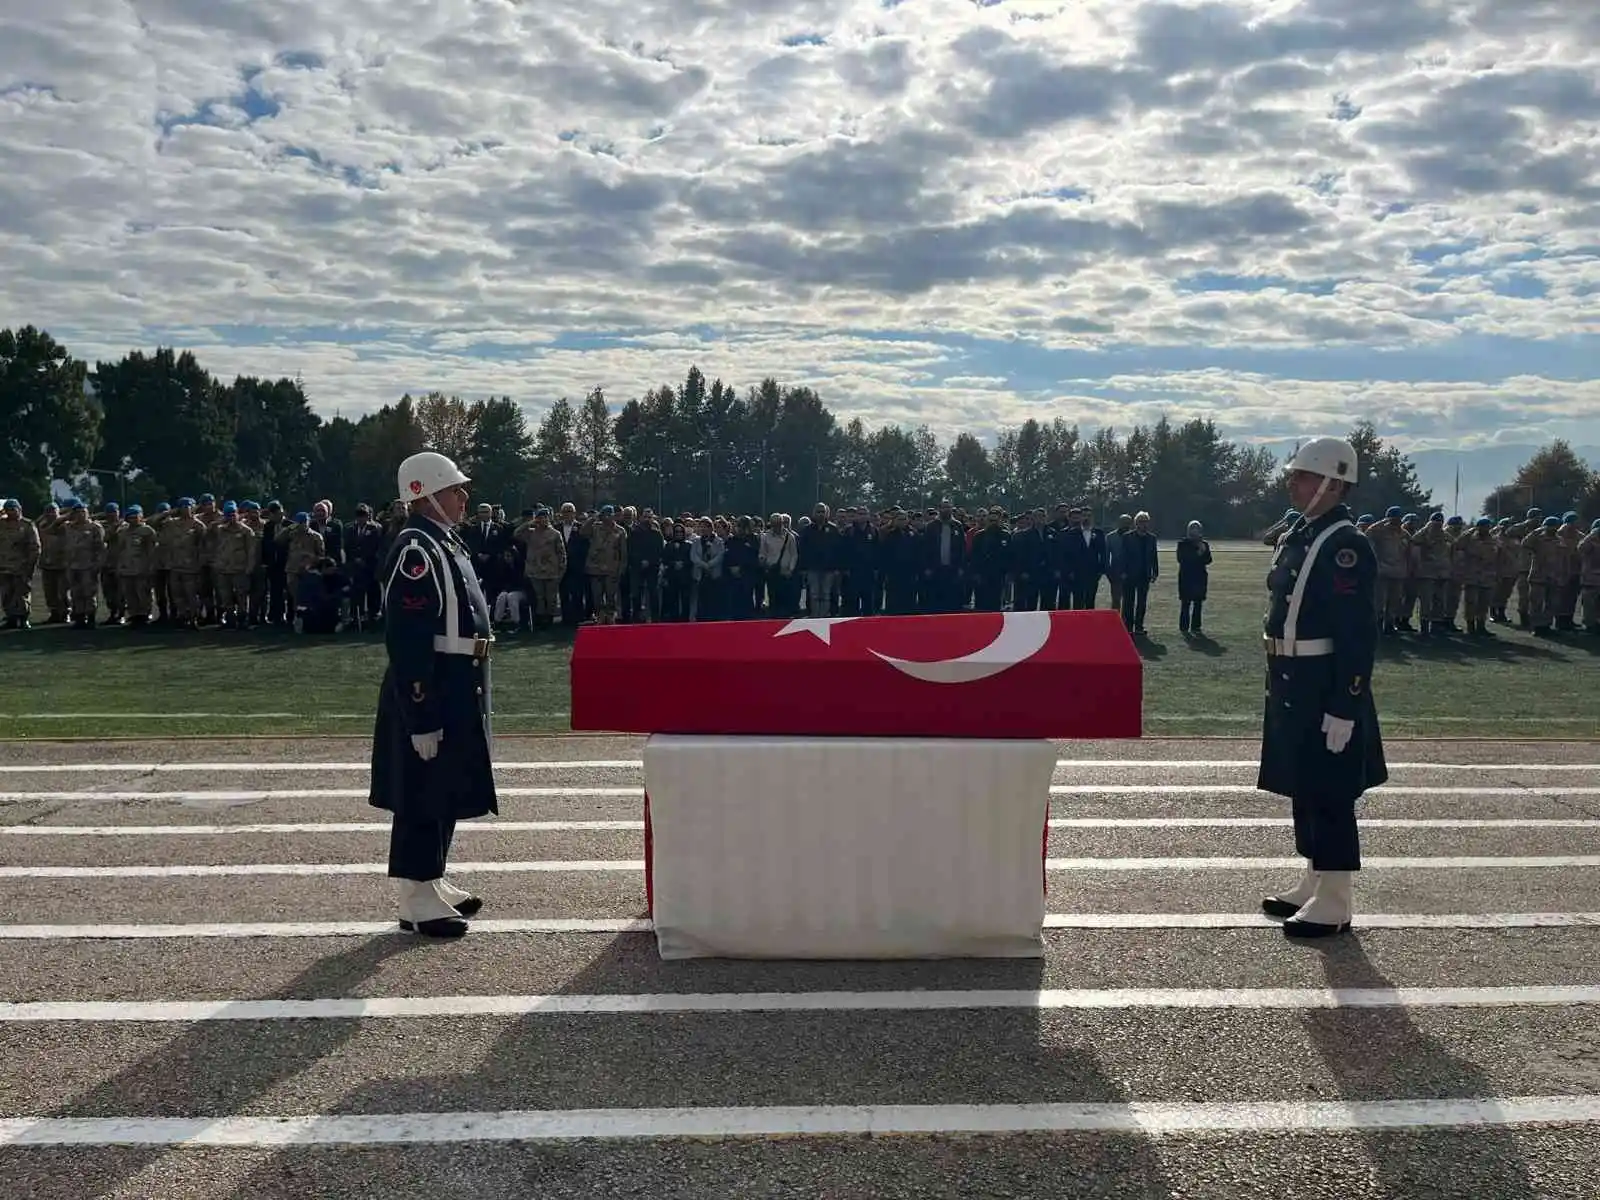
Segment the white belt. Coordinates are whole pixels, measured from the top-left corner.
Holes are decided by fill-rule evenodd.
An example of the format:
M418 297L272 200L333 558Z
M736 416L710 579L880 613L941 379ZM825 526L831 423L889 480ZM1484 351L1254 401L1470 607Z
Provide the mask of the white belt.
M488 658L493 639L484 637L467 637L444 635L436 635L433 640L434 652L450 655L468 656L481 660Z
M1302 639L1291 643L1284 639L1276 639L1264 635L1263 639L1268 654L1279 656L1300 657L1319 657L1332 655L1335 651L1334 641L1330 638L1314 639Z

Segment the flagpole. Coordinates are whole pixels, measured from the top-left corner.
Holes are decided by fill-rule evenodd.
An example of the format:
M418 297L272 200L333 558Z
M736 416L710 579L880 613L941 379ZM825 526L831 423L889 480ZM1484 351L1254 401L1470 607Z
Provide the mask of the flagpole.
M1460 469L1458 460L1455 471L1454 510L1453 515L1460 515L1459 503L1460 491Z

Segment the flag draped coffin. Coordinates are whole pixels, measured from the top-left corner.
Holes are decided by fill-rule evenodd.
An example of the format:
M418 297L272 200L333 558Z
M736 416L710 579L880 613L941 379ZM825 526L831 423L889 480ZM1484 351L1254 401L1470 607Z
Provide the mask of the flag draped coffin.
M580 628L574 647L571 677L571 725L574 730L666 734L1063 739L1137 738L1142 725L1142 662L1117 613L1091 610L598 626Z

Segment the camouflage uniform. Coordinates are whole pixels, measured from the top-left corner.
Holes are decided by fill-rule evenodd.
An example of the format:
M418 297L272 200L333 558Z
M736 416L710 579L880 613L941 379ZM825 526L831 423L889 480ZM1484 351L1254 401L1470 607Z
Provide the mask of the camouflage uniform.
M1418 603L1421 611L1421 632L1425 636L1446 624L1445 592L1449 581L1451 543L1445 531L1442 515L1435 513L1413 539L1418 553L1416 570Z
M1409 561L1410 536L1402 526L1400 509L1391 508L1384 519L1371 525L1366 532L1377 559L1379 601L1378 608L1384 634L1394 634L1404 616L1405 592Z
M589 580L596 619L599 624L615 624L617 615L619 581L627 565L627 534L621 525L605 519L613 515L614 509L608 505L601 509L601 515L584 524L581 531L589 543L584 568Z
M533 522L519 529L514 537L523 545L525 563L524 570L533 604L533 621L536 625L547 626L553 623L559 599L559 588L567 566L567 547L562 533L548 522L549 512L541 509Z
M28 628L31 609L31 591L33 575L41 554L40 536L35 524L23 517L20 502L14 499L6 499L0 509L0 605L4 610L6 628Z
M1486 624L1499 571L1501 548L1492 531L1492 522L1487 517L1478 519L1473 530L1460 536L1455 543L1456 557L1463 580L1467 633L1479 636L1489 635Z
M191 512L192 502L185 497L175 505L171 514L161 527L158 542L160 560L169 574L172 619L177 625L193 628L198 624L200 613L200 584L208 527Z
M118 578L118 593L130 624L136 627L144 626L149 622L155 568L159 553L158 546L159 536L155 529L144 521L141 505L130 505L127 515L128 519L117 540L114 557L115 570Z
M1559 534L1560 520L1553 516L1545 519L1540 528L1528 536L1523 543L1528 552L1529 614L1535 636L1550 636L1555 595L1563 580L1566 555Z
M46 624L65 623L68 618L68 601L65 517L52 505L47 508L36 523L41 542L40 566L48 614Z
M236 628L243 628L247 625L251 575L259 556L256 534L249 526L238 519L236 507L232 501L224 505L222 518L209 532L211 564L218 597L218 623Z
M80 502L70 502L71 514L65 524L64 540L68 573L70 614L72 622L87 628L94 628L98 604L100 575L106 561L106 536L103 527L89 519L88 512Z
M1600 635L1600 517L1593 522L1590 531L1579 544L1580 576L1579 607L1581 624L1592 633Z

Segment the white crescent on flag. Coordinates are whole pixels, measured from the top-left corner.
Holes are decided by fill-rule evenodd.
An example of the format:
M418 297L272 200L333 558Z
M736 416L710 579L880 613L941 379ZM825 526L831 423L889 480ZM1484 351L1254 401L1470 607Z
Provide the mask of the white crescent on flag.
M900 659L870 649L874 656L902 673L925 682L950 684L972 682L995 676L1037 654L1048 642L1051 630L1051 613L1047 611L1004 612L1000 632L992 642L976 651L955 659L924 662ZM783 636L796 633L809 633L830 646L832 626L859 619L852 617L835 618L801 618L790 621L775 636Z
M956 659L921 662L897 659L872 650L873 655L908 676L930 683L967 683L995 676L1037 654L1048 642L1051 630L1051 613L1047 611L1005 612L1000 632L992 642L976 651Z

